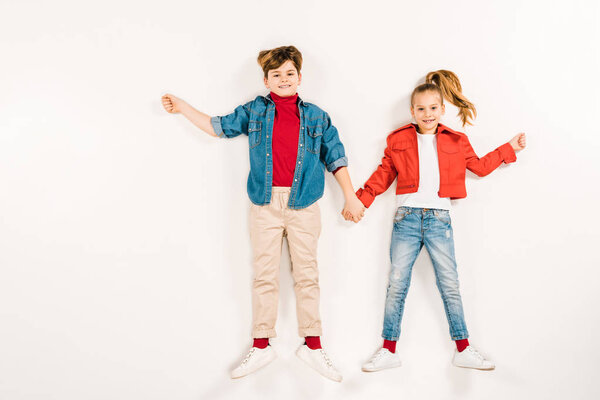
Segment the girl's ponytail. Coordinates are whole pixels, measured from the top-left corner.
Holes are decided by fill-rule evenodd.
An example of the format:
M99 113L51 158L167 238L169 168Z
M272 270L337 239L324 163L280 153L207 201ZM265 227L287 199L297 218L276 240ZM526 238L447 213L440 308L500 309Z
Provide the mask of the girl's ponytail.
M444 98L454 105L459 108L459 114L461 118L463 126L472 124L470 120L474 119L477 115L475 106L462 94L462 87L456 74L447 70L439 70L428 73L426 77L426 83L420 85L415 88L411 96L411 106L413 105L414 97L417 93L421 93L429 91L436 91L440 96L443 104Z
M477 114L475 106L463 95L461 84L456 74L451 71L445 70L438 70L427 74L426 79L426 83L432 83L439 87L444 98L454 105L459 108L459 113L464 127L466 124L473 125L469 120L475 118Z

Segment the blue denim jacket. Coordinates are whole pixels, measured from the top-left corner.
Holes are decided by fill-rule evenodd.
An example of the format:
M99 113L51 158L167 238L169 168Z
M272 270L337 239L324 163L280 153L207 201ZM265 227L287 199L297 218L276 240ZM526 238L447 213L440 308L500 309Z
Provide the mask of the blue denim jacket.
M289 209L301 209L307 207L322 197L324 190L324 168L331 172L340 167L348 165L344 147L339 138L337 130L331 123L329 115L318 107L310 103L304 102L298 97L298 104L300 119L300 131L295 172L288 204ZM271 197L273 165L272 158L272 137L275 112L275 104L269 94L265 97L259 96L254 100L238 107L229 115L211 118L212 126L219 137L232 138L242 134L248 135L250 159L250 170L247 185L248 196L254 204L261 205L270 204Z

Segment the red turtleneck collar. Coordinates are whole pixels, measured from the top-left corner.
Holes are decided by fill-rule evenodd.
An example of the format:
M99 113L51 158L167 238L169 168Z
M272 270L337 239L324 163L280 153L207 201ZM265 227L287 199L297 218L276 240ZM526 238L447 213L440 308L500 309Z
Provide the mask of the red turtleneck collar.
M298 98L298 94L296 92L296 94L292 96L284 97L279 96L273 92L270 92L271 99L276 103L281 104L293 103L294 104L296 103Z

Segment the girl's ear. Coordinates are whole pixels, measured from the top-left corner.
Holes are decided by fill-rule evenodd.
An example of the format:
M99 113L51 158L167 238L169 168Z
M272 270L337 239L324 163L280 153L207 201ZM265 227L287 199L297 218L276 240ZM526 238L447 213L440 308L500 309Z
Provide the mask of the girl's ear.
M442 104L441 107L441 115L445 115L445 104Z

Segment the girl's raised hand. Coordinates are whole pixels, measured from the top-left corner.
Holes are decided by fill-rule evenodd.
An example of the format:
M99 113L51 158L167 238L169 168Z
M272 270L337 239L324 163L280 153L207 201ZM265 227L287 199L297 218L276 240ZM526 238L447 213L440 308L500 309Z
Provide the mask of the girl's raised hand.
M172 113L177 113L181 112L181 108L182 106L185 102L182 100L173 95L169 94L166 94L162 96L162 102L163 106L167 112Z
M526 137L525 133L519 133L509 141L509 142L514 150L514 151L518 151L523 150L526 146Z

